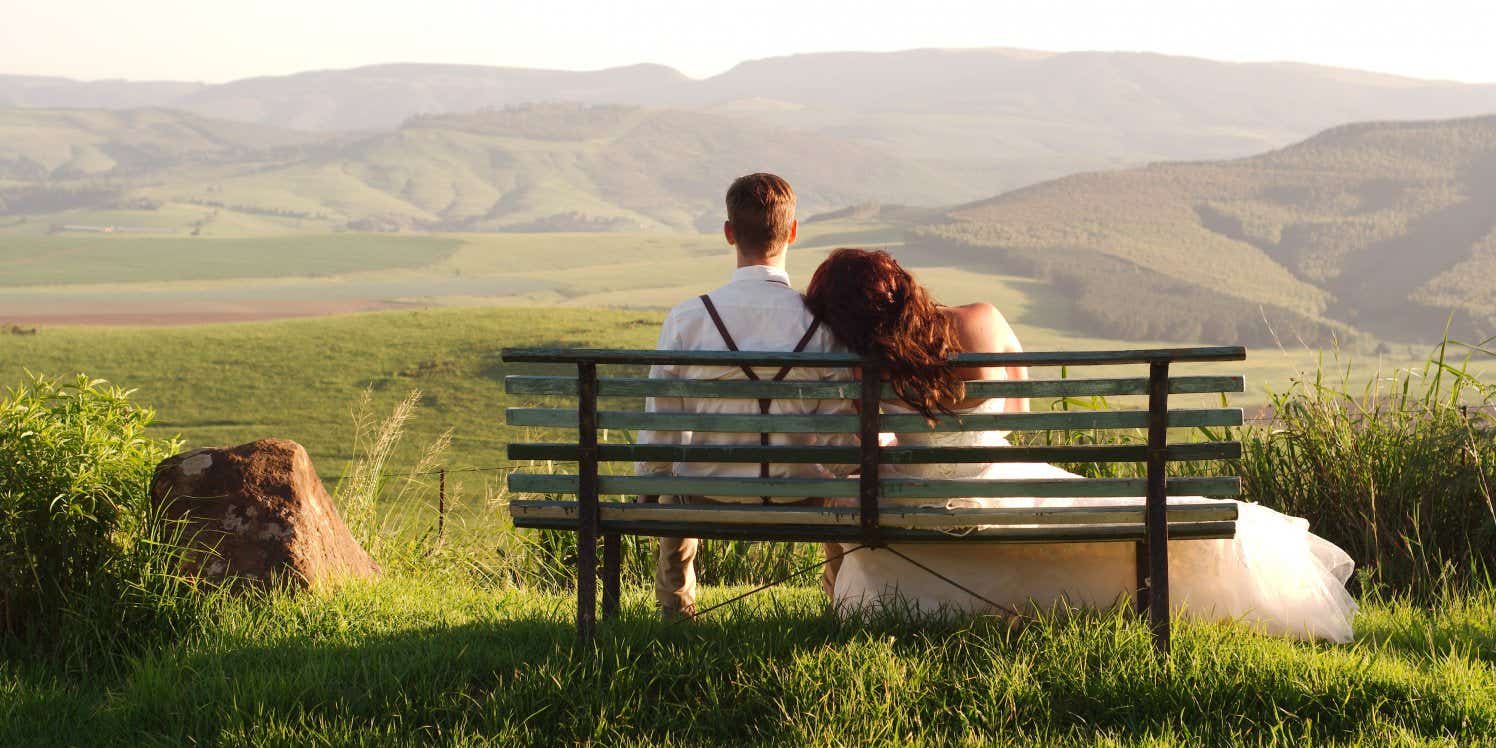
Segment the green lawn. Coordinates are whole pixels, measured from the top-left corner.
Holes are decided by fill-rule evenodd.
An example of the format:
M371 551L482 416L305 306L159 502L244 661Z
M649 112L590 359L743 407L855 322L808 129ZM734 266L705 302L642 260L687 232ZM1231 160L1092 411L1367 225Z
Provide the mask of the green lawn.
M426 266L449 256L460 244L454 239L370 234L334 234L287 237L224 238L204 239L182 237L64 234L40 236L9 236L0 241L0 275L4 286L41 286L140 283L323 276L360 271Z
M986 619L922 626L891 619L844 623L827 613L817 591L790 588L682 626L658 623L641 594L628 595L622 620L604 624L594 650L575 648L570 596L471 586L436 575L415 575L348 587L337 593L257 601L217 600L199 628L122 660L115 675L68 676L18 659L0 664L0 745L206 744L303 745L388 744L492 745L569 743L707 745L762 743L793 745L933 744L1098 745L1490 745L1496 740L1496 598L1488 593L1426 611L1399 604L1369 604L1358 621L1358 641L1348 647L1297 643L1222 624L1180 625L1170 666L1154 663L1145 628L1125 614L1091 614L1008 629ZM723 599L737 589L710 589L708 599Z

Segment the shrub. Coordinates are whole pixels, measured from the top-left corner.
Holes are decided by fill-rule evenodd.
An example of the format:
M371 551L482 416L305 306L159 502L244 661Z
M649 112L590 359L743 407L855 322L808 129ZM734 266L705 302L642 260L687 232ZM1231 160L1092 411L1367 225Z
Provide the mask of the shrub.
M127 391L81 375L69 383L35 375L27 383L9 390L0 402L0 556L0 627L10 634L52 629L61 616L71 614L122 622L117 605L131 599L131 588L140 589L142 568L160 569L158 548L150 541L148 486L155 464L178 449L177 442L149 439L144 433L154 413L131 402Z

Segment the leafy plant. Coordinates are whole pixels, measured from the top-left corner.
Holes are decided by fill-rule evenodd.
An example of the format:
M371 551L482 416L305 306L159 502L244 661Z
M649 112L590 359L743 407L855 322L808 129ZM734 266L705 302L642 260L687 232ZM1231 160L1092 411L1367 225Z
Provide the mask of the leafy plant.
M0 628L11 634L48 629L64 617L113 630L129 617L121 609L142 605L152 607L151 597L159 581L171 578L170 564L163 562L171 546L150 514L149 484L155 464L181 447L176 441L151 439L145 433L154 413L131 402L131 392L82 375L68 381L34 375L0 399L0 571Z

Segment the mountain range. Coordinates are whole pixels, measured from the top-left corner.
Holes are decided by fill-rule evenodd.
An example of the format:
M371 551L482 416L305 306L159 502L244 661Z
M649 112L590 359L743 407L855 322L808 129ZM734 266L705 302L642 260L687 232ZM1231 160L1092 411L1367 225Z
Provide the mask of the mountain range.
M701 81L657 65L579 72L430 65L386 65L207 85L169 82L89 82L0 76L0 213L14 232L68 222L256 232L356 230L523 231L701 230L719 223L721 192L729 177L760 169L782 173L798 187L803 215L906 226L910 251L973 270L1039 276L1061 286L1082 329L1113 338L1328 343L1361 335L1416 339L1449 321L1457 335L1478 339L1496 331L1496 117L1464 116L1496 111L1496 86L1434 82L1295 64L1236 64L1134 53L1041 53L1001 49L805 55L752 62Z
M310 132L380 131L394 129L410 117L560 102L690 110L857 144L920 163L949 177L948 188L921 201L928 205L957 203L1074 172L1166 160L1239 157L1282 146L1332 126L1354 121L1462 117L1496 112L1496 87L1415 79L1292 63L1229 63L1143 53L1097 52L1052 53L1009 49L923 50L879 53L817 53L744 62L721 74L697 81L665 66L643 65L584 72L451 65L391 64L248 79L213 85L175 82L79 81L0 75L0 107L67 108L172 108L214 118Z
M539 104L470 113L413 116L393 130L366 134L317 134L207 118L171 110L0 110L0 215L53 215L56 221L89 223L88 213L133 208L231 211L279 222L281 230L693 230L721 223L721 194L732 175L771 169L793 180L806 213L872 200L916 201L955 189L950 178L925 165L858 143L701 112L607 105Z

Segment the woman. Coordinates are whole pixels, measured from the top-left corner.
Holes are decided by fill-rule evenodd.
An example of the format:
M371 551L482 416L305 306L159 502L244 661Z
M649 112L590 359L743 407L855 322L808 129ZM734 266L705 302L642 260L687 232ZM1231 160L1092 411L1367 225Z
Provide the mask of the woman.
M958 352L998 352L1022 350L1007 323L991 304L941 308L888 253L841 248L817 269L807 293L807 304L851 350L880 360L897 399L882 403L887 413L916 413L932 419L942 414L989 413L1028 409L1025 401L966 398L962 380L1027 378L1024 368L946 368L945 357ZM1349 642L1356 605L1343 586L1354 564L1339 547L1307 531L1307 521L1241 501L1235 539L1176 541L1170 545L1171 602L1178 613L1209 619L1241 619L1274 634ZM950 544L899 545L898 551L980 595L975 597L892 553L871 548L844 557L835 586L835 601L842 606L879 605L896 600L923 610L987 610L989 601L1015 610L1049 609L1058 604L1105 609L1134 594L1134 546L1129 543L1004 544ZM883 477L1026 479L1081 478L1051 465L1032 463L886 465ZM985 498L952 500L936 506L963 507L1100 506L1129 500L1097 498ZM899 433L899 444L938 446L1006 446L1004 432ZM1176 497L1169 501L1201 502L1201 497Z

